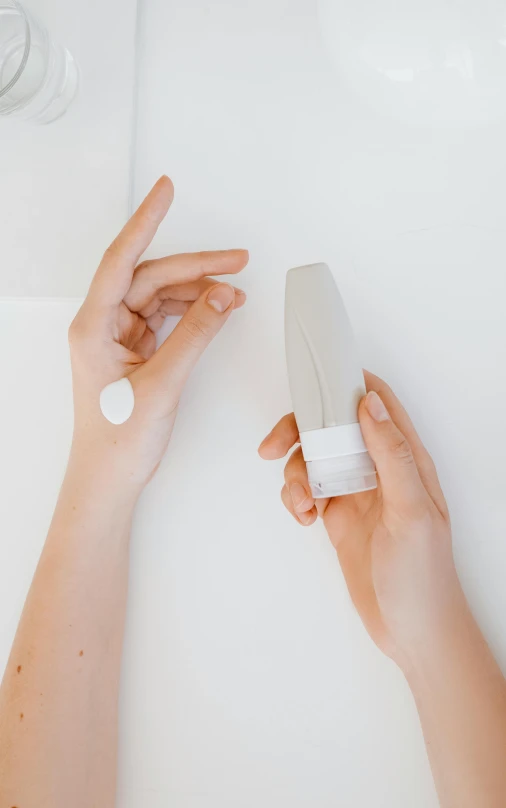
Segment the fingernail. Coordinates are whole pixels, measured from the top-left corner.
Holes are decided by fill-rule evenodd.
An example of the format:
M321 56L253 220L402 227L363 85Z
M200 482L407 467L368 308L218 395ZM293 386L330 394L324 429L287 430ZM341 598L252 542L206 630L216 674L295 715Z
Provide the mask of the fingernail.
M378 422L383 422L391 419L383 402L377 393L371 390L366 397L366 406L369 413L374 420Z
M290 493L295 511L299 511L299 509L303 509L304 502L305 504L309 498L308 493L301 483L295 482L290 487Z
M242 296L246 297L246 293L242 290L236 287L232 287L234 290L236 295Z
M223 314L235 300L235 290L231 285L223 283L212 288L207 297L208 304L216 311Z
M305 526L309 526L311 524L315 521L315 514L313 510L300 514L298 514L298 518L301 523Z

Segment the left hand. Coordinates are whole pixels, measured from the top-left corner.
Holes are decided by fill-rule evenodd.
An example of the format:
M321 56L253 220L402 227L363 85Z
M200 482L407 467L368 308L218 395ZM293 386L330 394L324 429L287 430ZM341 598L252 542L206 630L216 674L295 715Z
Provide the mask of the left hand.
M173 200L173 185L167 177L162 177L106 252L93 280L88 295L69 330L72 364L75 416L75 425L72 455L82 468L83 463L101 464L107 478L120 474L121 484L139 491L155 471L169 442L182 389L193 367L206 347L225 323L233 310L243 305L246 298L242 291L225 283L219 284L207 275L236 274L249 262L247 250L234 250L177 255L137 263L151 242ZM131 417L123 425L112 425L102 414L99 401L101 391L107 384L128 376L134 390L135 406ZM156 333L168 315L183 315L181 320L162 346L156 350Z

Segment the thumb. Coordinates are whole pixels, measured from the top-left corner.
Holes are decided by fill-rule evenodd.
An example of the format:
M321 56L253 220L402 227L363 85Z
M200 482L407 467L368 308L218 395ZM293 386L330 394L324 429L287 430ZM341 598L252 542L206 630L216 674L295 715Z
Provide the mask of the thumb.
M207 290L189 309L166 340L149 360L134 375L145 387L146 391L165 394L169 396L171 408L176 405L186 381L202 353L227 320L234 307L235 299L235 290L230 284L220 283Z
M362 399L359 409L359 418L364 439L368 450L376 466L385 503L404 515L408 515L425 503L426 492L421 481L409 442L393 421L384 403L376 392L371 391Z

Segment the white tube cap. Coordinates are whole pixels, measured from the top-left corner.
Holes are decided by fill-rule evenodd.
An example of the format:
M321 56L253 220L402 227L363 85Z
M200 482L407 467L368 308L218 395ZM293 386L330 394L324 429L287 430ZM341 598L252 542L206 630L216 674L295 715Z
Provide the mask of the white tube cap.
M312 494L315 499L347 495L375 489L377 485L377 480L375 466L368 452L363 453L323 459L307 461L308 478Z
M308 478L313 497L317 499L363 492L377 488L377 479L375 467L364 442L359 423L351 424L308 431L300 434L301 444L308 473Z

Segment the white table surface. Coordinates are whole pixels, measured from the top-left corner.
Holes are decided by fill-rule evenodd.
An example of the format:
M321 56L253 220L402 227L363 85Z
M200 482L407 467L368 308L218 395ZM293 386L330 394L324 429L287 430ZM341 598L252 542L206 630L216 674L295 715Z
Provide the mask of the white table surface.
M40 126L0 116L0 296L69 297L84 295L102 251L121 227L128 213L134 92L135 42L137 0L89 0L79 3L56 0L23 0L28 8L43 20L55 39L66 45L76 58L81 70L81 84L78 96L64 117L48 126Z
M176 202L150 253L230 246L250 247L252 261L241 280L250 298L214 343L186 390L169 454L140 502L133 534L131 580L122 686L119 808L259 808L436 808L437 803L412 699L399 673L372 645L353 611L337 563L321 526L304 531L292 522L279 503L283 464L264 464L255 456L257 443L289 405L283 350L283 287L286 268L306 261L327 260L333 267L354 322L365 365L387 378L402 398L437 463L452 513L457 564L470 602L499 660L506 667L504 405L506 397L504 305L506 256L504 134L501 127L438 136L402 130L349 107L321 50L312 2L263 0L258 3L145 0L142 12L135 192L137 200L163 170L176 181ZM2 367L2 485L0 569L6 570L0 589L0 654L5 661L26 590L40 550L64 467L71 427L71 399L65 334L77 302L0 302L0 340L9 346ZM36 403L30 393L33 381L38 390Z

